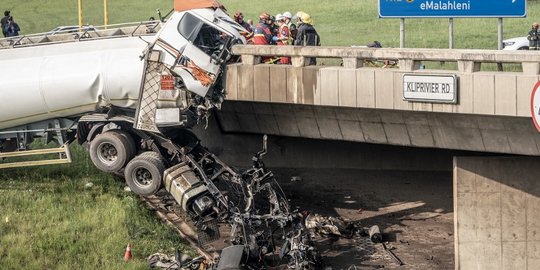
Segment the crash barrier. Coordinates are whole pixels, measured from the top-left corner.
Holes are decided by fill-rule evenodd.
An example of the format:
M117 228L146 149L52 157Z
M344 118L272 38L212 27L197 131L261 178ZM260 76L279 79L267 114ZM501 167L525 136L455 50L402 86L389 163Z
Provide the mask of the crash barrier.
M305 66L310 62L305 60L310 57L323 58L338 58L342 60L342 66L345 68L356 68L363 67L366 60L380 60L384 59L388 60L399 61L399 66L401 70L409 71L418 70L425 67L422 62L436 61L443 62L457 62L459 71L464 73L479 72L483 63L517 63L522 65L523 73L527 75L538 75L540 71L540 55L534 52L524 51L471 50L439 49L413 48L379 48L357 47L314 47L292 46L265 46L239 45L233 47L233 54L237 55L241 55L243 64L255 64L260 63L260 57L265 56L290 56L294 67L301 67Z
M0 39L0 49L6 49L16 47L34 46L46 43L48 44L72 42L87 40L126 36L136 36L153 35L159 31L161 27L161 21L143 21L140 22L116 24L104 26L82 26L80 29L55 32L50 32L25 35Z
M233 47L232 53L241 57L241 63L228 66L227 83L228 98L234 100L255 101L348 107L420 111L507 116L530 117L530 93L535 83L539 80L540 66L540 55L534 52L524 51L466 50L432 49L406 49L343 47L257 46L249 45L239 45ZM441 100L404 100L404 78L406 74L419 75L456 76L456 99L452 102ZM481 71L482 64L517 64L522 71L515 72ZM274 65L260 64L261 56L291 56L292 65ZM308 57L339 59L336 66L319 65L306 67ZM446 70L424 69L427 62L455 62L456 70ZM375 68L365 64L374 60L387 60L398 61L397 68Z

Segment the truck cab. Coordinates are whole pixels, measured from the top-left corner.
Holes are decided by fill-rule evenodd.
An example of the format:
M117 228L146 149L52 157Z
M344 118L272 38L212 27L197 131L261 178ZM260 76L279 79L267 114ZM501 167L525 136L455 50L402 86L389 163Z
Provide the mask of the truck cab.
M225 67L231 57L230 48L235 44L244 44L247 40L240 34L243 28L235 22L220 8L196 8L188 1L175 1L175 12L158 34L156 39L147 51L147 65L155 67L144 69L148 72L145 77L146 82L159 80L158 98L155 108L145 102L157 91L146 83L140 84L144 87L140 92L140 99L135 126L139 129L156 132L162 128L182 126L189 127L199 119L207 116L211 108L220 106L225 97L225 93L221 83ZM203 1L212 5L213 1Z

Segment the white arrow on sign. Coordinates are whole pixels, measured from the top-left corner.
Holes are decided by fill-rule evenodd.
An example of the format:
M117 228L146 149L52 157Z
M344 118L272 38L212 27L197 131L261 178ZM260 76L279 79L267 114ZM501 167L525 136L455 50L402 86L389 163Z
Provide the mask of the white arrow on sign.
M531 113L534 124L538 131L540 132L540 90L539 92L540 85L540 81L538 81L534 87L532 92L531 95Z

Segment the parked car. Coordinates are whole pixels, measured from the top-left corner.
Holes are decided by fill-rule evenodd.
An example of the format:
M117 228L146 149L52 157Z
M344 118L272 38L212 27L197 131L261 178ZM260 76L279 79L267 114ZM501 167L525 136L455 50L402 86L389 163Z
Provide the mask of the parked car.
M47 34L52 35L69 33L73 33L91 31L95 31L96 29L95 30L94 26L89 25L85 25L81 27L77 26L79 25L74 25L72 26L59 26L55 28L48 32L47 33Z
M529 40L525 37L518 37L514 38L503 40L503 50L528 50L529 48Z

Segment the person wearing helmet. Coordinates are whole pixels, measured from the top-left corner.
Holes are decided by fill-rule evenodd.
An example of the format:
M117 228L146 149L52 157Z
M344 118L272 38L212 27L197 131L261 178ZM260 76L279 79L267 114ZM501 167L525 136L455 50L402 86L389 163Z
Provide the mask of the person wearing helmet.
M292 14L289 12L287 11L283 13L283 15L285 19L285 23L287 26L289 30L291 39L290 44L294 43L292 41L296 38L297 28L295 24L293 23L292 18Z
M255 45L271 45L273 42L273 38L271 26L272 23L270 15L268 13L264 12L259 17L259 22L256 26L254 30L254 38L253 40Z
M536 21L532 24L532 28L529 32L527 38L529 41L529 50L539 50L540 48L540 36L539 25Z
M294 45L301 46L320 46L320 37L315 29L313 25L314 23L310 15L304 12L299 11L297 15L299 22L297 35L295 40ZM316 65L316 58L312 57L308 60L310 65Z
M276 16L276 20L279 27L278 29L277 38L277 42L276 42L278 46L291 45L290 42L290 34L288 26L285 22L285 18L283 15L279 14ZM289 57L284 56L280 57L280 63L283 64L290 64L290 57Z
M249 32L251 33L252 31L251 27L245 20L244 22L244 17L242 12L238 11L234 14L234 20Z
M270 19L271 23L270 22L270 27L272 34L272 35L276 37L277 36L278 26L276 22L276 17L272 15L270 15ZM275 44L275 39L274 41L274 46ZM278 15L280 15L279 13Z

